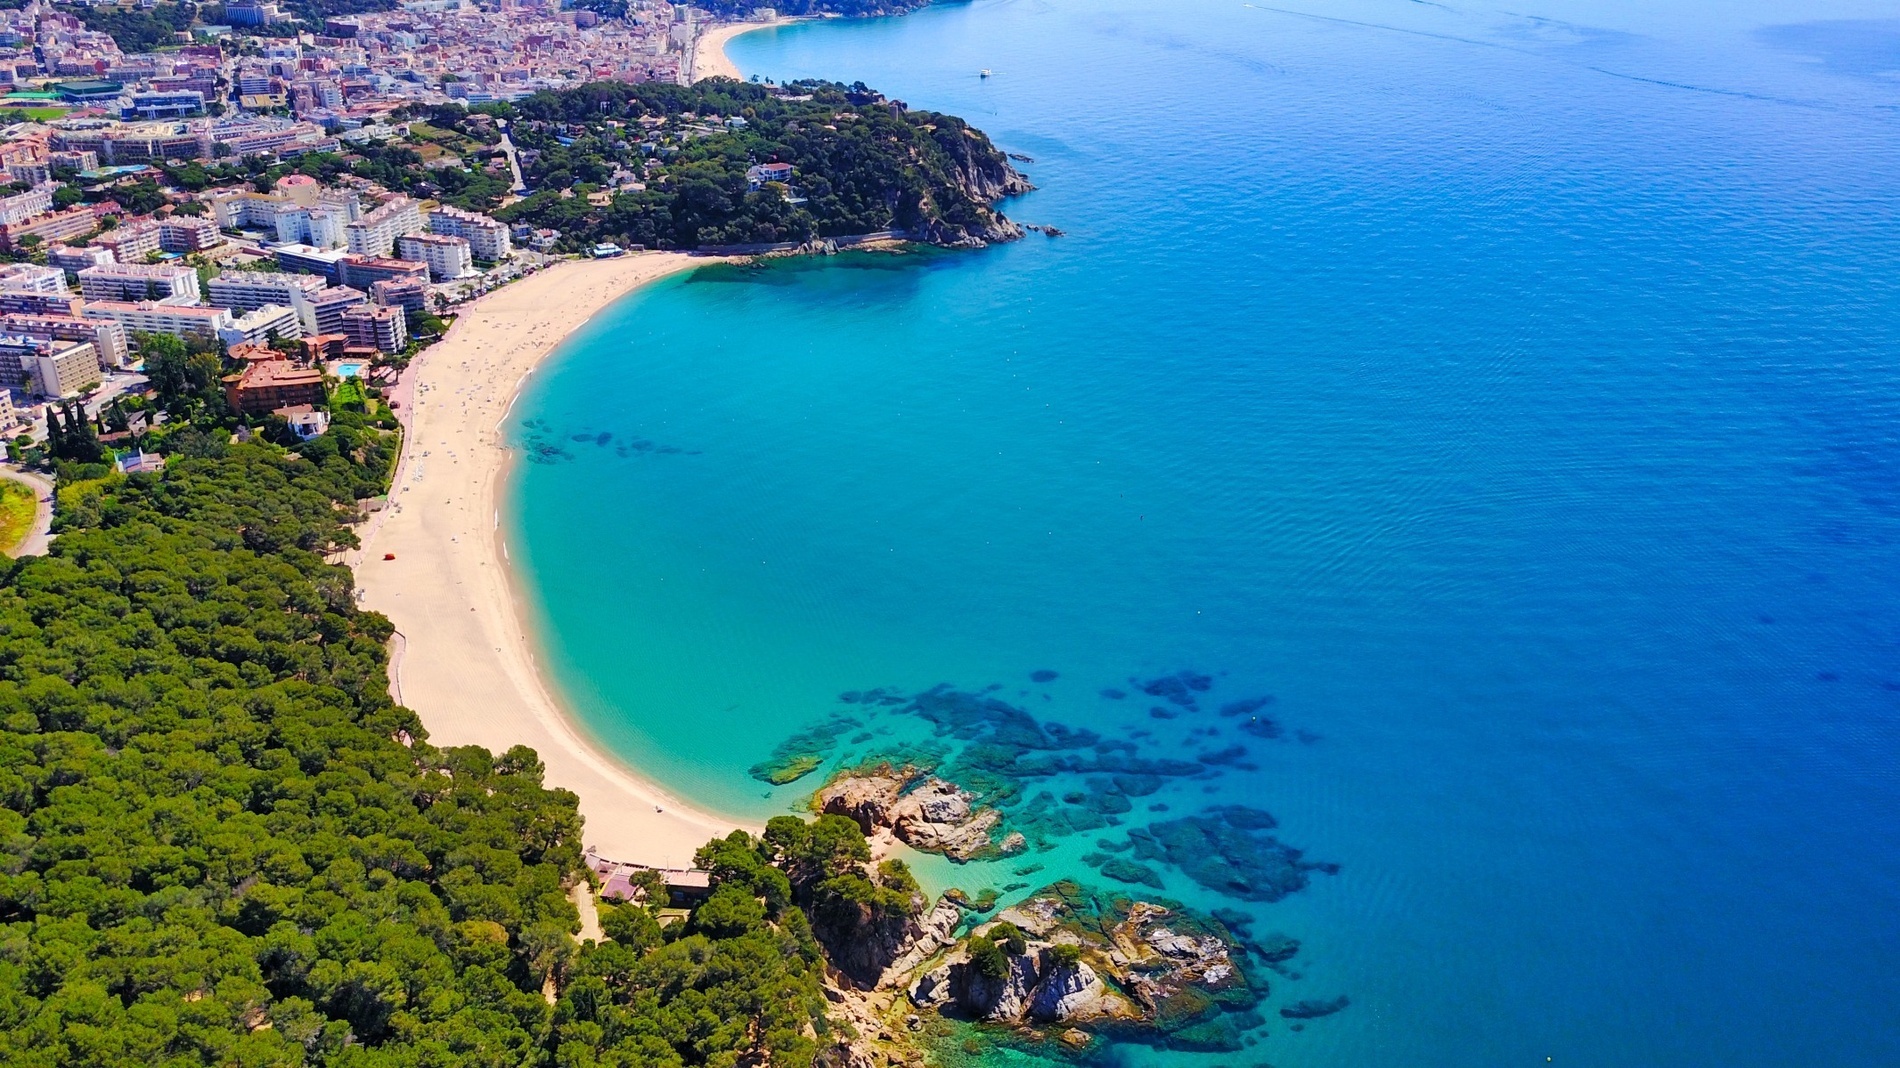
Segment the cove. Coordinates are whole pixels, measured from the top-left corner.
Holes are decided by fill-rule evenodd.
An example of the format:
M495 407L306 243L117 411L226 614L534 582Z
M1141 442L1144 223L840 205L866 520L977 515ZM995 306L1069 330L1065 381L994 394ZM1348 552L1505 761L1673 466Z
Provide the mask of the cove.
M1895 33L1877 5L1670 4L1459 8L1365 0L1300 8L1050 0L944 5L899 19L797 26L738 38L731 54L748 75L853 80L982 126L1042 187L1003 210L1066 232L969 254L852 255L702 271L638 291L575 336L518 403L510 433L542 461L519 465L510 537L557 680L589 729L644 772L709 807L762 819L798 805L825 773L773 788L748 773L789 737L817 730L827 768L893 746L973 743L905 708L937 686L1095 735L1085 769L1037 779L1063 810L1085 810L1103 758L1193 762L1095 827L1046 833L1047 853L923 872L928 882L977 890L1071 874L1106 886L1102 858L1146 829L1237 807L1272 813L1274 839L1336 869L1270 902L1219 891L1167 859L1145 862L1171 897L1240 912L1302 944L1269 1005L1350 995L1345 1011L1301 1024L1274 1011L1240 1054L1119 1046L1100 1056L1131 1064L1864 1064L1900 1061L1900 859L1889 824L1900 803L1898 376L1899 92L1868 56Z

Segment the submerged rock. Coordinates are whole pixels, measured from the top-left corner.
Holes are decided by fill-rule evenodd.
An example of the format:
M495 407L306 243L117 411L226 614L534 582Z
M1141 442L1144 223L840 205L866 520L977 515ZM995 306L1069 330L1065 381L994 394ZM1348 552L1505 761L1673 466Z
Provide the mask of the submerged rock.
M1275 901L1308 885L1310 872L1336 873L1337 865L1306 861L1302 852L1262 832L1277 826L1273 817L1265 811L1242 806L1222 806L1208 810L1208 814L1160 822L1129 831L1136 859L1169 863L1205 887L1246 900Z
M1332 1000L1303 1000L1279 1010L1281 1017L1301 1020L1318 1018L1334 1014L1348 1007L1350 1003L1348 996L1342 995Z

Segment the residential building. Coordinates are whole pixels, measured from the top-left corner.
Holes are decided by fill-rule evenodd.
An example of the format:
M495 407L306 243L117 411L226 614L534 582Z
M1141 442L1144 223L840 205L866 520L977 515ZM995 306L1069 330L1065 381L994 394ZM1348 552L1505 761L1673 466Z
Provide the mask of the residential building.
M386 353L400 351L407 343L406 317L403 308L364 304L346 310L342 315L344 332L350 335L352 344L373 348Z
M72 315L9 314L0 315L0 334L31 337L46 341L85 341L93 343L103 364L108 367L121 367L126 364L128 354L127 331L116 321L84 318Z
M48 244L91 233L97 227L97 217L89 207L76 206L68 210L38 216L32 219L13 224L0 224L0 250L12 251L20 247L23 239L30 236L39 238L41 243Z
M351 220L349 214L340 206L318 206L314 207L293 207L280 209L275 217L277 240L288 243L303 244L322 249L339 248L346 244L348 226Z
M429 213L429 226L432 233L465 239L469 244L472 257L476 260L487 262L497 262L506 258L512 252L512 243L507 225L488 216L444 205Z
M47 397L69 397L77 394L85 387L99 383L102 379L101 366L96 350L87 342L57 342L38 355L32 375L34 392Z
M470 242L460 237L432 234L412 234L398 238L396 244L397 254L406 260L418 261L426 263L430 277L436 281L447 281L474 274Z
M155 220L139 219L123 223L114 229L101 234L90 242L93 246L110 250L119 264L140 264L153 254L162 251L162 239L159 225Z
M263 230L275 230L278 210L296 207L283 198L248 191L214 193L209 199L213 219L220 228L230 230L258 229Z
M428 306L429 286L423 278L408 278L379 281L373 284L370 291L372 301L378 304L402 308L408 313L427 311ZM5 297L0 294L0 301Z
M273 410L272 414L283 416L300 439L306 441L327 431L330 424L330 417L327 411L307 405L294 405Z
M59 186L50 182L36 186L28 191L0 198L0 224L10 225L20 223L51 211L53 206L53 194Z
M90 267L80 271L78 276L83 297L87 300L120 301L156 300L167 298L182 298L185 302L198 303L201 294L198 276L194 268L180 265L154 265L121 262L108 265Z
M314 293L324 288L324 279L319 275L270 272L226 270L210 281L207 303L213 306L249 312L271 304L295 309L300 294Z
M232 321L231 313L225 309L161 300L132 302L116 301L89 301L81 309L82 318L116 321L131 335L142 333L192 334L215 339Z
M229 346L265 342L272 338L297 338L303 335L302 322L296 310L287 306L270 304L234 317L230 324L219 331L220 338Z
M335 286L310 294L299 294L294 305L303 323L306 335L327 334L348 334L342 319L346 311L366 303L364 292L347 287Z
M0 288L0 315L18 314L35 315L76 316L80 300L62 287L58 293L19 291ZM55 271L63 280L63 272Z
M340 265L348 253L338 250L326 250L303 244L282 245L273 249L272 253L278 264L288 270L309 272L320 276L334 284L340 280Z
M68 289L64 272L55 267L21 263L0 265L0 292L55 294L66 294Z
M160 246L163 251L181 254L202 251L223 244L225 240L215 220L201 216L174 215L159 221Z
M50 247L47 251L48 266L60 268L68 278L76 279L77 273L87 267L117 262L110 251L89 246L71 246L62 244ZM91 212L83 208L75 210L83 212L90 218Z
M258 414L298 405L326 406L328 398L321 371L315 368L298 367L285 359L252 363L239 374L228 375L222 380L227 399L233 408L246 415Z
M388 257L393 250L396 238L422 231L423 227L418 204L406 197L398 196L382 204L348 225L346 241L349 251L355 254L376 257Z
M43 353L53 351L55 347L67 347L71 344L42 337L14 334L0 331L0 387L30 390L37 370L38 357Z
M428 265L419 261L381 257L373 257L350 254L345 256L339 263L339 280L344 285L366 290L378 281L415 277L427 279L430 272Z
M768 163L749 167L746 173L749 190L758 190L768 183L790 183L793 173L792 165L784 163Z

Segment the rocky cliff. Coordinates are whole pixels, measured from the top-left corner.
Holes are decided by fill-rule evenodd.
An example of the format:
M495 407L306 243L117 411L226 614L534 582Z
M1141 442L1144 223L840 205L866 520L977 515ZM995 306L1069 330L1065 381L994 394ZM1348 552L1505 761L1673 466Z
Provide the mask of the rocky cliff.
M946 781L929 776L913 768L884 765L872 769L853 771L835 779L815 795L814 806L823 813L846 816L856 822L877 848L886 852L893 838L923 852L939 853L959 862L1018 853L1026 844L1021 834L994 836L1002 816L992 808L974 806L974 795Z

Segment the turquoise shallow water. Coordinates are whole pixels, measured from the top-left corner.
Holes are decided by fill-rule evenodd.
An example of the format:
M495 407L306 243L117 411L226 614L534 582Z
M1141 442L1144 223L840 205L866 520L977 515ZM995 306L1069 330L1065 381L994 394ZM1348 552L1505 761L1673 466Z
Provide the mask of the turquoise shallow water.
M1245 906L1306 947L1269 1006L1348 993L1352 1006L1295 1034L1276 1016L1248 1051L1207 1057L1123 1047L1128 1063L1862 1065L1900 1063L1900 713L1900 420L1900 82L1900 22L1886 3L1642 3L1433 4L1380 0L1297 5L981 0L896 19L799 27L740 38L732 55L749 74L860 79L913 103L965 115L1015 153L1042 189L1006 209L1070 233L972 254L850 257L681 276L638 293L578 333L517 406L517 437L561 450L523 468L511 521L559 677L596 734L674 789L753 817L787 810L811 783L771 791L745 773L786 735L852 712L834 758L928 733L915 720L837 702L840 692L953 684L1134 745L1138 756L1206 762L1207 778L1171 780L1103 835L1233 802L1271 810L1281 839L1340 869L1280 901ZM1099 694L1184 668L1211 676L1195 708ZM1267 693L1284 737L1256 738L1216 707ZM1080 873L1095 832L1062 838L1045 871ZM937 866L936 881L1000 887L1009 870ZM1235 904L1164 867L1168 892L1207 907Z

